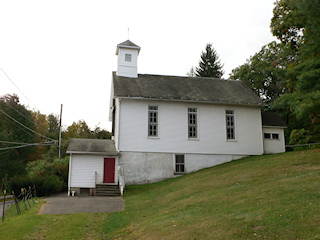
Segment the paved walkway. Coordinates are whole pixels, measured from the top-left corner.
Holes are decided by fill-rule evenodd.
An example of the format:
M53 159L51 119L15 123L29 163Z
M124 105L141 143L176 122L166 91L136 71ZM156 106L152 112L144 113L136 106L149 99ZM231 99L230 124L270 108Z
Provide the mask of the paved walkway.
M67 196L67 193L66 193L56 195L48 197L43 200L47 202L42 205L39 214L58 214L79 213L102 213L122 211L124 206L124 202L122 197L113 197L91 196L76 196L78 197Z

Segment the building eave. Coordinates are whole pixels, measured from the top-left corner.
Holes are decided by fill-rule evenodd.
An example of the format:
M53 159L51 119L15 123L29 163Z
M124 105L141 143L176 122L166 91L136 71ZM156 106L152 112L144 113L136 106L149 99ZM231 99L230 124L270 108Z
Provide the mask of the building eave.
M117 152L89 152L73 151L68 151L65 153L70 154L86 155L94 155L109 156L116 156L120 154Z
M283 129L288 127L286 126L272 126L262 125L263 128L276 128Z
M178 99L168 98L164 98L146 97L134 97L126 96L128 97L120 96L114 96L114 98L118 98L119 100L123 99L140 100L147 100L160 101L179 102L199 103L214 104L231 105L250 106L255 107L259 107L268 106L264 103L251 103L227 101L208 100L188 99Z

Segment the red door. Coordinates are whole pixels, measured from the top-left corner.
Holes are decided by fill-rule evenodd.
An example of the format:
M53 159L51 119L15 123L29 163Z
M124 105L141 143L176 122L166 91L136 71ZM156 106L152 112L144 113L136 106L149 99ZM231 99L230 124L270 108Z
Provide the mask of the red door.
M104 158L104 183L115 183L114 179L115 177L115 158Z

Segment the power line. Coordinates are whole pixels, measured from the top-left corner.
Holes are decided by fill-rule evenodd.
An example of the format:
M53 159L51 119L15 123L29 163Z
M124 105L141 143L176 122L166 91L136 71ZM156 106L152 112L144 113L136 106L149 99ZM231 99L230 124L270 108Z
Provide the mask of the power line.
M20 148L32 146L44 146L49 145L53 145L56 143L50 142L46 142L48 143L43 142L45 143L34 143L26 144L18 146L11 147L1 148L0 147L0 151L3 150L15 149Z
M1 112L12 120L17 123L23 127L36 134L49 140L55 141L57 141L53 139L45 136L39 133L38 133L24 125L10 116L11 115L6 114L3 110L0 109L0 113Z
M25 118L26 119L35 125L37 124L35 122L24 115L19 111L12 106L10 106L12 105L8 102L5 103L15 111Z
M34 103L29 100L29 99L17 86L6 73L2 68L0 68L5 75L11 82L20 92L25 98L39 110L39 109Z
M29 132L25 129L23 128L15 122L13 122L11 123L22 131L31 136L33 139L37 137L36 136L30 132Z
M21 145L28 144L32 144L30 143L26 143L14 142L4 141L0 141L0 143L9 144L23 144ZM46 143L50 143L54 141L49 141L47 142L43 142Z
M26 143L12 142L5 141L0 141L0 143L11 144L28 144Z

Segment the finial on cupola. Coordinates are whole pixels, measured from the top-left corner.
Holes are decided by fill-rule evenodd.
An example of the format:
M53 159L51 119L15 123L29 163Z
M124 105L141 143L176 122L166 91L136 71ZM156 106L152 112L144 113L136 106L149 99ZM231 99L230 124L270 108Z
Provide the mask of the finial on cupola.
M118 63L117 76L121 76L128 77L136 78L138 77L137 68L137 59L141 48L140 47L129 40L126 41L121 43L117 45L116 55L118 56Z

